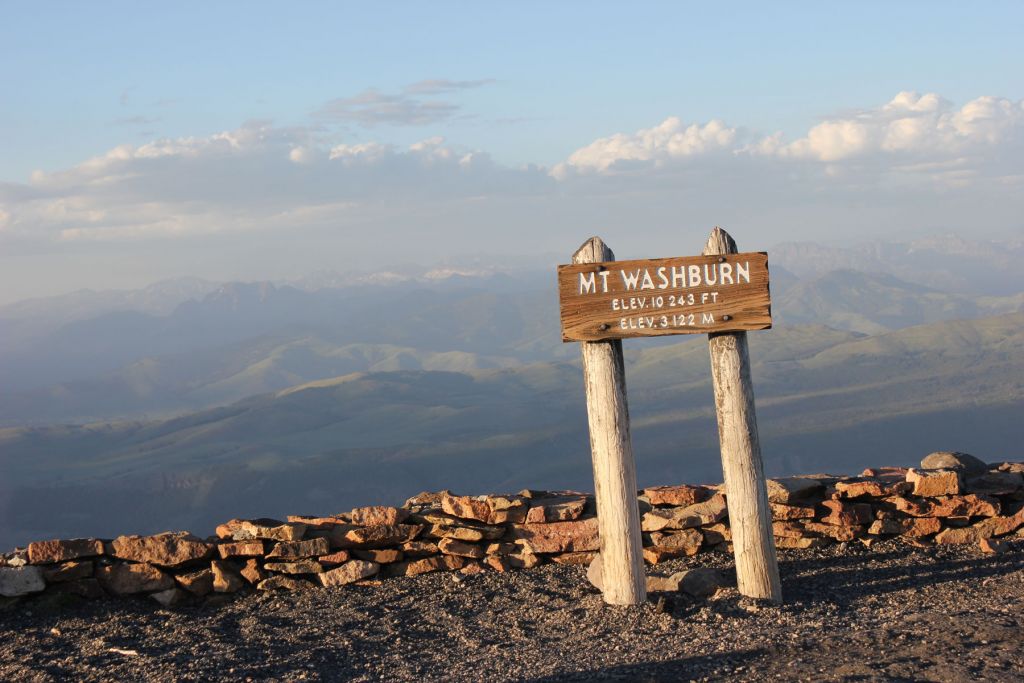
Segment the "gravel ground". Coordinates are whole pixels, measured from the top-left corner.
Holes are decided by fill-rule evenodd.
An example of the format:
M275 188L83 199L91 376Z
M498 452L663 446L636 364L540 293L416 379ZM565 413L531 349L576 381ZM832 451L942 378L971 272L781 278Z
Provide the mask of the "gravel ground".
M915 548L893 540L868 550L857 544L812 551L779 551L786 604L780 607L759 605L728 588L704 603L671 595L660 612L653 601L639 608L608 607L585 581L585 567L544 566L532 570L463 578L441 573L386 581L383 585L248 596L226 596L211 603L166 610L144 599L69 604L42 597L0 610L0 681L110 680L393 681L417 680L556 681L798 680L887 681L1021 681L1024 674L1024 541L1016 540L1006 553L991 557L963 547ZM657 573L666 575L687 567L713 566L732 573L732 556L714 552L657 566Z

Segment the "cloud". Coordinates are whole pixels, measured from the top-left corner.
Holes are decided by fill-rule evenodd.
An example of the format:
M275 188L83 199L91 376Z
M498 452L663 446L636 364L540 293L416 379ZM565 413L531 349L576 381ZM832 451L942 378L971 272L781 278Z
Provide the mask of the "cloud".
M313 112L314 118L326 121L355 123L365 127L373 127L379 125L406 126L423 126L445 122L455 117L460 112L461 106L448 101L426 98L476 88L495 82L491 79L458 81L434 79L421 81L407 86L399 93L388 94L372 88L350 97L340 98L329 101Z
M498 194L506 196L535 192L553 182L542 170L520 171L496 165L487 154L448 144L442 137L432 137L405 147L374 142L328 145L310 128L277 128L267 122L253 121L237 129L203 137L162 138L139 146L124 144L63 171L33 173L29 183L0 185L0 211L4 212L0 236L47 241L118 240L292 228L305 223L344 222L348 211L398 202L428 204Z
M411 94L428 95L433 95L477 88L495 83L495 79L466 80L456 81L444 79L428 79L409 85L404 88L404 92Z
M705 124L685 124L678 118L671 116L655 127L640 130L632 134L617 134L599 139L576 151L563 163L556 166L551 173L557 178L564 179L573 173L600 173L607 174L642 167L659 167L667 163L718 151L731 149L737 137L737 131L716 119Z
M559 180L591 175L607 176L640 175L648 178L703 164L719 165L729 157L734 168L763 166L766 173L812 174L844 183L926 181L961 185L977 177L1016 183L1023 169L1020 152L1024 146L1024 102L989 96L976 98L958 108L938 95L904 91L882 106L826 118L796 139L788 142L782 133L755 135L716 120L705 123L685 123L674 116L651 128L603 137L577 150L550 171Z
M312 126L283 127L257 120L212 135L154 139L139 145L125 143L61 171L35 172L26 183L0 183L0 252L14 258L18 244L42 253L85 244L109 244L274 234L280 241L312 230L359 240L363 248L400 241L440 250L499 241L499 230L528 245L563 246L564 234L602 229L602 234L668 234L684 221L699 225L747 221L791 237L803 226L832 230L897 229L906 223L951 227L975 222L1020 228L1024 179L1024 109L1019 101L983 96L958 107L936 95L906 92L879 106L827 117L791 139L780 133L764 134L718 120L687 122L673 116L652 127L604 136L583 145L554 167L511 167L495 161L486 151L467 148L438 136L426 136L411 145L353 136L341 142L332 131Z

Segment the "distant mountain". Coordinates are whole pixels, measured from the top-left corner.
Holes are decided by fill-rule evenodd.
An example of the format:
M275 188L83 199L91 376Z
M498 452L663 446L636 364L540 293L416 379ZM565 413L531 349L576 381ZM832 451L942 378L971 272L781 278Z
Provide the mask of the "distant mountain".
M458 372L407 370L356 373L309 383L165 421L119 422L0 430L0 546L53 535L106 534L118 530L152 531L170 525L200 531L231 515L278 515L288 511L331 512L372 501L397 501L421 489L449 487L468 492L536 487L591 488L581 373L575 363L557 362ZM873 336L815 326L785 327L751 334L753 371L766 468L770 475L821 470L848 472L879 464L911 464L931 449L961 449L989 460L1020 458L1024 434L1024 313L985 319L936 323ZM705 339L699 336L668 345L629 342L627 381L641 484L676 482L720 479Z
M946 292L975 296L1007 296L1024 292L1024 269L1020 265L1024 260L1024 240L1008 241L969 240L953 235L928 238L904 243L873 242L849 247L837 247L811 243L786 243L774 246L770 251L771 262L779 264L802 279L810 279L835 270L854 270L869 273L885 273L903 280Z
M340 347L352 344L386 344L436 352L458 351L491 356L513 355L527 360L552 357L560 352L556 301L547 290L532 291L506 287L504 291L494 291L475 286L431 286L416 282L406 287L357 287L309 291L266 283L232 283L219 286L200 300L185 301L165 317L139 312L114 312L68 324L20 348L0 354L0 370L7 392L18 393L102 376L143 360L171 354L185 354L268 336L291 340L317 335Z
M1004 297L972 297L939 291L925 286L906 282L887 274L871 274L849 270L834 270L809 280L800 281L787 289L785 294L774 299L773 306L778 324L800 324L817 323L836 328L876 334L895 329L939 321L981 317L1024 310L1024 294Z
M182 277L157 282L144 288L132 290L81 290L64 295L24 300L0 307L0 352L22 347L45 335L73 322L121 312L133 312L159 316L168 314L185 301L202 298L220 285L198 278Z

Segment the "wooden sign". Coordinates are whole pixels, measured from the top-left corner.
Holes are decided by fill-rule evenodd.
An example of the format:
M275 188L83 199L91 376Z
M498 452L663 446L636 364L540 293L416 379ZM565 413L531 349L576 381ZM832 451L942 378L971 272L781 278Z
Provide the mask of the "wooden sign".
M563 341L593 341L693 333L735 332L771 328L771 314L767 254L762 252L562 265L558 267L558 277Z

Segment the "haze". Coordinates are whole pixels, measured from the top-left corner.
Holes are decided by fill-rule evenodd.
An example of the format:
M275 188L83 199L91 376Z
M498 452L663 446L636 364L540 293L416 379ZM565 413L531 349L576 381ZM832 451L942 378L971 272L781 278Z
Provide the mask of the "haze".
M564 259L585 238L598 232L625 258L692 253L712 225L724 225L749 249L795 239L834 243L884 236L906 239L951 232L983 239L1022 236L1024 143L1022 9L1018 3L986 3L967 12L954 3L860 3L854 6L802 4L794 11L743 3L726 13L688 4L519 3L505 8L449 3L393 6L311 3L289 8L274 3L180 3L166 7L70 3L7 3L0 47L4 86L0 127L0 303L85 288L136 288L162 278L189 275L218 281L292 278L323 268L371 270L405 262L423 265L503 262L512 257L546 267Z

